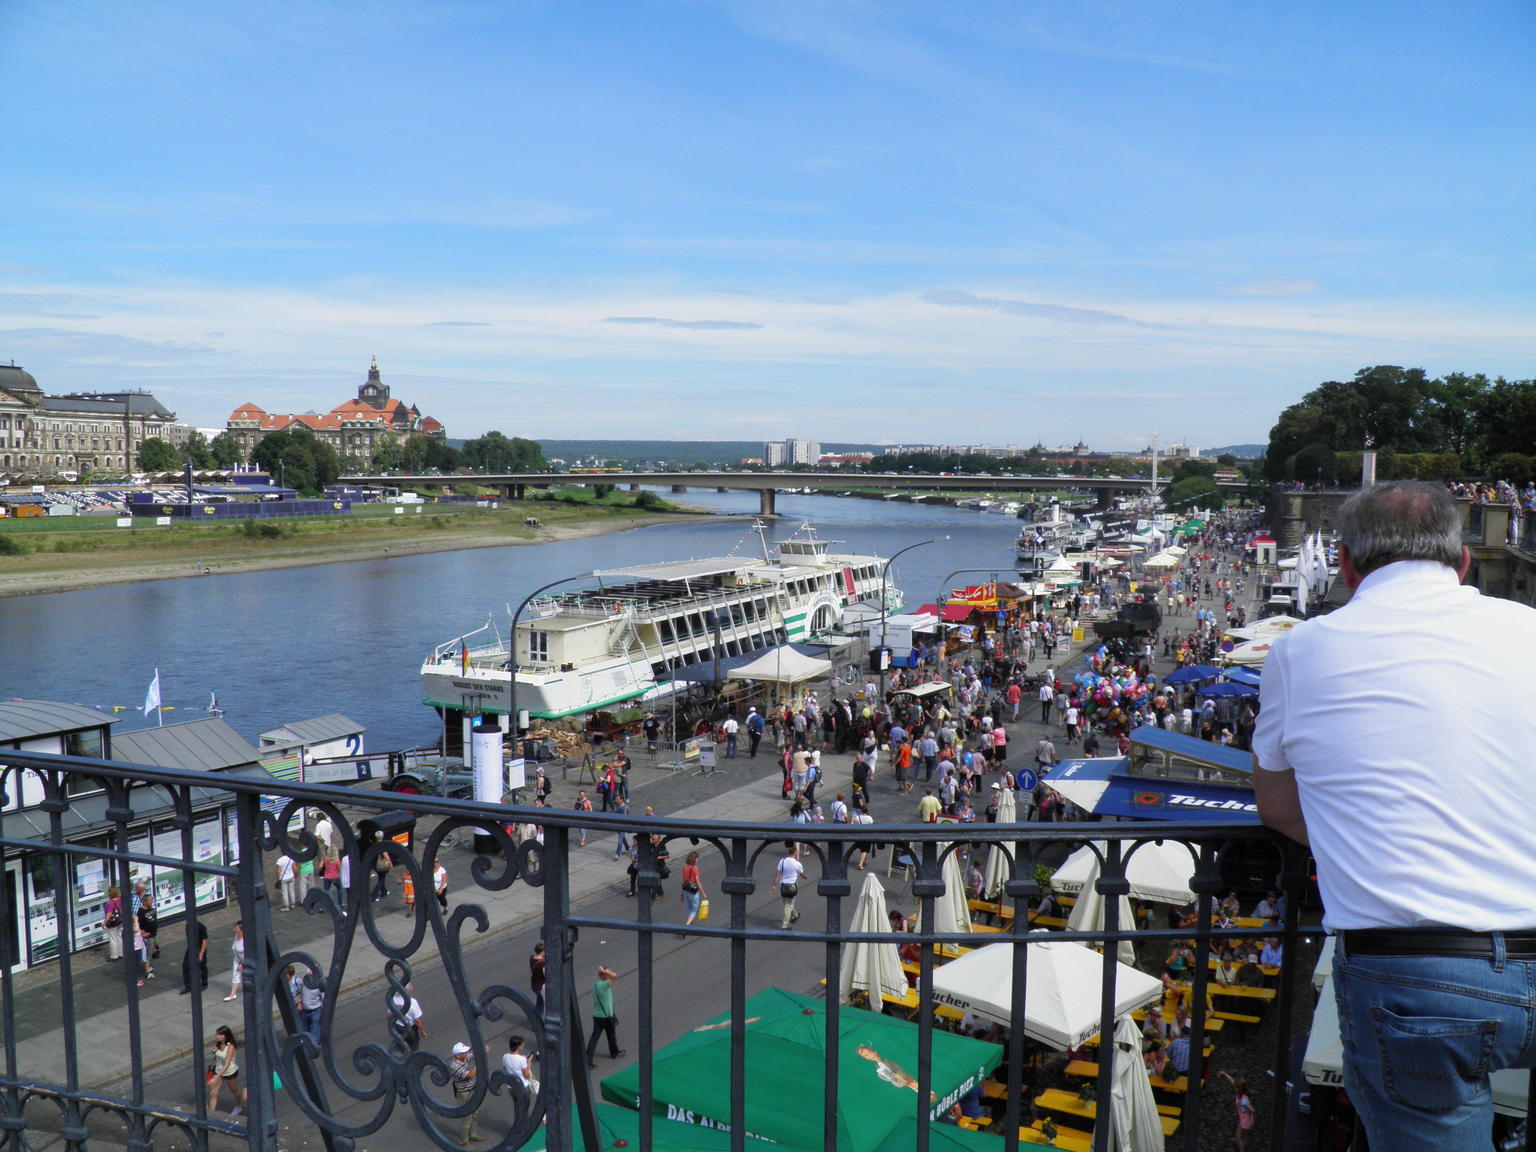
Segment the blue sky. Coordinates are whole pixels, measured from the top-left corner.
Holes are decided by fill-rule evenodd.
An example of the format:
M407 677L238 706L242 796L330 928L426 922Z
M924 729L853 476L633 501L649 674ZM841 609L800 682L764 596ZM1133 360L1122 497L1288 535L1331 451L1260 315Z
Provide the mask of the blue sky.
M395 394L443 420L452 435L568 436L1056 443L1085 439L1099 448L1262 441L1278 412L1316 384L1380 362L1528 378L1536 373L1535 9L1516 0L1455 3L976 2L670 0L203 4L0 1L0 68L6 105L0 171L0 360L25 364L48 390L149 387L189 423L218 426L247 399L273 411L325 410L353 393L374 354Z

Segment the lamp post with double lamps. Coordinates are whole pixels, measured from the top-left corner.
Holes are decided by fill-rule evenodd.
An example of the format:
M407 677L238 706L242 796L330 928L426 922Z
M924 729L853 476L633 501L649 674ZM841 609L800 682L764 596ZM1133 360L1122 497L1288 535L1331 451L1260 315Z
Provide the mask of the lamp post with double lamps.
M949 541L951 537L947 535L940 537L918 542L898 550L888 558L882 568L881 581L880 607L879 682L879 700L884 701L887 675L887 662L885 658L885 650L887 642L886 622L888 613L887 597L888 581L890 570L895 560L901 555L916 548L936 543Z

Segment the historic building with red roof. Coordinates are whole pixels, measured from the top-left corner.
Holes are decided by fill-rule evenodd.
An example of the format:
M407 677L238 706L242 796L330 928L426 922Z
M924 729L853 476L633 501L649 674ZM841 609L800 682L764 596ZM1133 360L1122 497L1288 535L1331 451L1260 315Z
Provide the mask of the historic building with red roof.
M433 417L423 417L418 408L391 397L389 387L383 383L375 356L365 381L358 388L357 396L344 402L325 414L272 414L249 402L237 407L227 421L227 431L240 442L248 459L258 443L268 434L303 427L313 432L318 439L331 445L342 458L368 463L387 438L403 440L417 433L441 440L447 435L444 426Z

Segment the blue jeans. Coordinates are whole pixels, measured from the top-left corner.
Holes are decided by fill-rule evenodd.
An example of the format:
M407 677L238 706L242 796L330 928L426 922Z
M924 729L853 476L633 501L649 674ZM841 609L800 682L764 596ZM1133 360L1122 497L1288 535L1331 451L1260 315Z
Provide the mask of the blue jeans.
M1508 1067L1529 1068L1535 1063L1536 961L1407 956L1346 955L1342 946L1335 957L1334 978L1344 1050L1344 1082L1369 1134L1372 1147L1394 1152L1487 1150L1493 1115L1489 1073ZM1495 937L1501 956L1503 938Z

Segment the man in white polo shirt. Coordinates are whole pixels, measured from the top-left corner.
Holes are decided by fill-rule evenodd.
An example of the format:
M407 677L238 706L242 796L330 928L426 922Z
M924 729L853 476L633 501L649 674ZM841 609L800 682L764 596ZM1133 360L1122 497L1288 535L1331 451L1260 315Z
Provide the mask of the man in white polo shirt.
M1255 742L1255 790L1263 822L1312 847L1326 910L1324 924L1338 934L1334 976L1345 1054L1345 1083L1376 1148L1446 1152L1491 1146L1491 1071L1536 1063L1536 770L1536 707L1532 707L1527 667L1536 646L1536 610L1460 586L1471 559L1462 543L1458 508L1443 487L1400 480L1376 486L1350 499L1339 511L1340 571L1355 595L1345 607L1296 628L1277 641L1265 665Z

